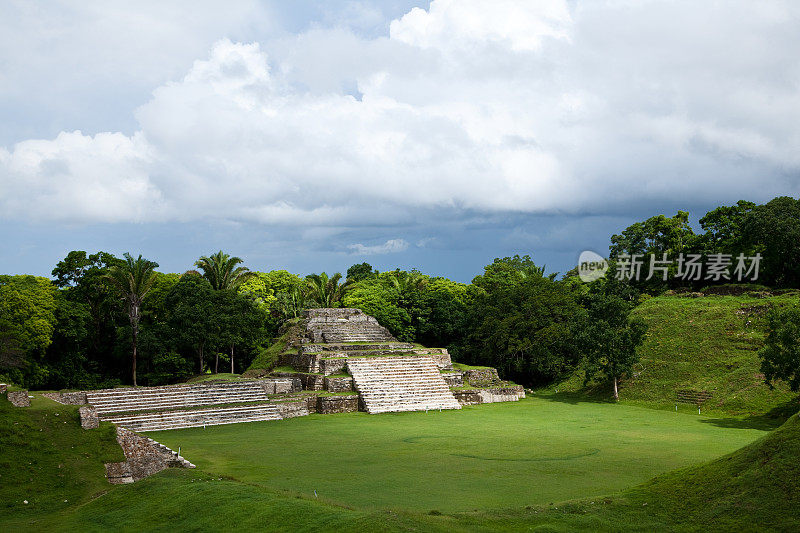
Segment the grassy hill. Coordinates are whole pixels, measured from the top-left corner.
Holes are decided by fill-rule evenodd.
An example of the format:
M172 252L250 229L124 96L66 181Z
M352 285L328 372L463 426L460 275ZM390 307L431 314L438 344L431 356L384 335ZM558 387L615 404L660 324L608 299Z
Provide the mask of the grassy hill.
M77 407L61 405L41 397L37 393L30 408L16 408L9 403L4 395L0 396L0 524L7 526L0 528L8 531L61 510L83 504L111 487L105 479L104 463L125 460L116 438L115 428L106 422L97 431L85 431L80 426Z
M649 326L647 337L640 350L641 362L636 368L635 376L621 384L621 400L661 408L674 408L677 390L709 391L712 397L703 405L704 409L736 416L774 414L788 416L798 410L797 395L792 393L784 385L772 390L764 384L757 352L765 339L765 313L770 307L791 304L799 301L796 293L764 298L745 296L712 296L698 297L662 296L646 300L634 310L634 315L643 319ZM546 392L577 393L595 398L609 398L611 393L602 386L583 387L582 376L577 375L567 381L551 388ZM688 411L692 406L680 406Z

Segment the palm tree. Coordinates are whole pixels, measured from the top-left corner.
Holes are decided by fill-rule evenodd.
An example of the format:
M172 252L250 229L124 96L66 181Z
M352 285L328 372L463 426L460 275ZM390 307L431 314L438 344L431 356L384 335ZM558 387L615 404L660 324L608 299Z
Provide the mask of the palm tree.
M250 271L247 267L237 266L244 261L240 258L226 254L220 250L209 257L205 256L200 257L194 264L203 272L202 276L208 280L214 290L225 290L236 291L243 283L257 274ZM234 343L230 343L231 369L231 373L234 374ZM215 373L218 372L219 355L217 355L215 363Z
M341 273L337 273L330 277L324 272L320 274L310 274L306 278L309 296L318 306L329 308L333 307L342 299L351 282L340 283L342 277Z
M158 267L157 263L142 258L141 253L135 261L129 253L124 253L125 262L111 267L104 277L125 303L132 330L132 371L133 385L137 387L137 379L136 370L140 314L143 300L151 288L156 278L154 269Z
M202 276L206 278L211 284L214 290L236 289L244 282L255 274L246 267L236 266L244 261L238 257L232 257L220 250L209 257L205 256L200 257L194 264L203 272Z

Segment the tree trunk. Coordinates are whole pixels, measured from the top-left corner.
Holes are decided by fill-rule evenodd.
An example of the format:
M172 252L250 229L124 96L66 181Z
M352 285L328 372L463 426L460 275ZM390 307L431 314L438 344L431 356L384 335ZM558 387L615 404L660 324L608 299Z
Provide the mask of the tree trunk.
M203 346L202 343L199 347L198 354L199 354L199 358L198 363L199 361L198 373L202 375L203 367Z
M219 359L219 353L217 352L215 356L215 368L214 373L216 374L218 373Z
M132 372L133 386L137 387L137 359L138 335L139 309L135 302L130 302L129 314L130 322L132 330Z
M615 401L619 402L618 384L618 380L616 376L613 378L614 392L614 397Z
M137 388L137 350L138 324L132 328L132 372L133 386Z
M231 374L234 374L234 347L233 343L230 347L231 361Z

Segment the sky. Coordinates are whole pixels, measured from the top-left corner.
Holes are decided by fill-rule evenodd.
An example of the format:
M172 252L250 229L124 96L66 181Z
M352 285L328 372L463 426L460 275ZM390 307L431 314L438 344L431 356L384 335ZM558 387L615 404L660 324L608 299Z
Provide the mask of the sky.
M610 235L647 216L689 210L694 224L706 211L744 199L762 203L780 195L800 197L800 5L796 1L463 0L313 1L159 2L6 0L0 4L0 273L46 275L71 250L129 252L159 262L161 271L184 272L199 257L220 249L243 258L250 269L333 273L365 260L381 270L414 268L467 283L495 258L526 253L552 273L571 269L583 249L607 253Z

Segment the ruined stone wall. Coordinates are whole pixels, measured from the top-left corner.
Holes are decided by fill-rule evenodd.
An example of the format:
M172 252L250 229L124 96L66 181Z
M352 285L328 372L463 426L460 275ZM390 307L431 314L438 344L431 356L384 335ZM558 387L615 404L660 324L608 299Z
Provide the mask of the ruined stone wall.
M303 316L306 321L306 337L312 342L341 342L349 339L360 340L390 341L394 339L387 329L381 326L375 318L366 314L359 309L347 308L319 308L304 311Z
M476 405L482 403L481 397L479 393L479 389L468 389L464 390L456 390L452 391L454 396L461 405Z
M349 412L353 412L358 411L359 403L359 398L357 394L342 396L321 396L317 398L317 412L321 414L329 414Z
M275 402L281 417L285 419L309 415L310 413L307 399L295 399L297 400Z
M464 379L468 381L471 386L481 387L495 385L501 383L501 379L500 379L496 369L492 368L487 368L483 369L475 369L465 370L463 373Z
M413 354L426 355L432 359L440 369L445 370L452 369L452 361L448 350L444 348L426 348L422 349L417 349L413 350Z
M106 463L106 474L110 483L130 483L144 478L171 467L183 467L194 468L194 466L171 450L150 438L145 437L121 427L117 427L117 440L123 451L126 461L121 463Z
M524 388L520 385L507 386L456 390L452 392L461 405L472 405L512 401L517 401L525 397Z
M525 398L524 388L520 385L513 385L515 386L495 387L481 390L480 394L481 398L481 403L490 403L514 401Z
M30 400L27 389L21 391L8 391L7 396L8 400L16 407L30 407Z
M338 358L329 358L320 360L319 369L321 373L325 376L341 372L345 369L347 361L345 356Z
M442 377L448 385L450 387L459 387L463 386L463 378L461 372L442 372Z
M77 391L73 392L42 393L42 395L56 402L67 405L83 405L87 404L86 391Z
M93 407L88 405L84 405L79 408L80 421L82 429L95 429L99 427L99 416L96 409Z
M349 392L353 390L353 382L352 377L346 376L348 377L325 377L324 380L325 390L329 392Z

